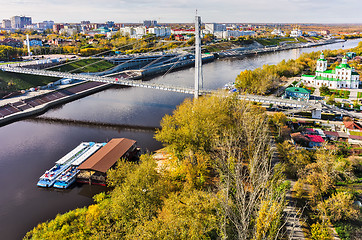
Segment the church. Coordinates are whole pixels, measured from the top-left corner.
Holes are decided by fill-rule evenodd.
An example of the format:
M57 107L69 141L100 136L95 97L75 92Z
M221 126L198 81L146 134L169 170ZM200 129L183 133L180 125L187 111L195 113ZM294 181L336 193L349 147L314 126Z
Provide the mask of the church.
M303 84L316 87L326 86L326 87L334 89L359 89L359 75L354 68L349 66L347 62L347 58L345 57L342 58L342 63L333 70L327 70L327 61L324 57L324 54L322 53L317 61L316 71L315 75L302 75L301 78Z

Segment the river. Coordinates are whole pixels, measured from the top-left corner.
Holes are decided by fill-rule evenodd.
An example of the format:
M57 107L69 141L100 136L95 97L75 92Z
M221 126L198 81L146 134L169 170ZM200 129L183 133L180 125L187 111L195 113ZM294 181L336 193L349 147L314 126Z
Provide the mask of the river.
M38 121L29 119L13 123L0 128L0 181L1 185L0 210L0 238L8 240L15 239L21 239L25 233L41 222L54 218L59 213L63 213L78 207L88 206L93 203L92 196L96 193L106 190L101 186L77 185L68 190L43 189L36 186L37 180L45 170L53 166L54 162L78 145L81 141L90 141L101 142L116 138L124 137L136 140L143 151L153 151L163 146L153 138L154 132L150 130L132 128L98 127L81 124L63 124L47 121ZM166 114L170 114L185 98L192 97L191 95L150 89L122 87L115 87L63 105L48 111L41 116L47 117L98 122L136 126L158 127L161 119ZM336 49L356 47L360 39L312 48L292 50L262 54L241 58L234 58L217 60L203 66L204 76L204 88L209 89L221 88L225 83L233 82L236 76L243 70L256 68L266 64L275 64L285 59L296 59L301 53L329 49ZM149 81L153 82L192 87L194 80L194 69L191 68L170 73L165 76L158 76Z

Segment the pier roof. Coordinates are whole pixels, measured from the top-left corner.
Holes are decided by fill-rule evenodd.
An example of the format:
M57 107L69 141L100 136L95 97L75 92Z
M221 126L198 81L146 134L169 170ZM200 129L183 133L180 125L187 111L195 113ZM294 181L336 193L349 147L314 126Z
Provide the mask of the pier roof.
M77 168L80 170L91 170L100 172L105 173L121 158L129 151L136 142L136 141L130 139L124 138L117 138L113 139L84 162Z

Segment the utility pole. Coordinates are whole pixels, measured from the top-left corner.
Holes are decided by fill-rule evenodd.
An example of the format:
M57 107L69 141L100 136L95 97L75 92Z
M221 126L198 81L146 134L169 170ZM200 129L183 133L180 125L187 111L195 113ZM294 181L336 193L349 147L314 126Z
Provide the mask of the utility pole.
M194 98L197 99L199 95L199 83L203 81L202 70L202 65L201 46L201 39L200 35L201 29L201 17L199 16L195 16L195 85Z

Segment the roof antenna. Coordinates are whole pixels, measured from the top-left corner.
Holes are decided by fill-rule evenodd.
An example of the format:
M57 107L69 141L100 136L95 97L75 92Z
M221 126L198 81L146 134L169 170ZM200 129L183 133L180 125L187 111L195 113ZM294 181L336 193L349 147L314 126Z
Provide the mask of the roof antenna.
M196 15L197 17L197 12L198 12L196 8Z

